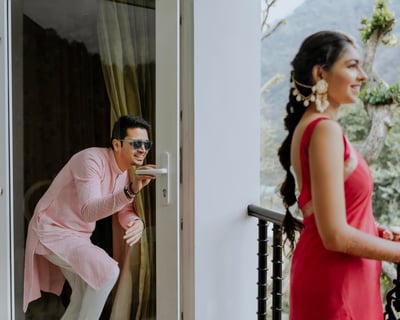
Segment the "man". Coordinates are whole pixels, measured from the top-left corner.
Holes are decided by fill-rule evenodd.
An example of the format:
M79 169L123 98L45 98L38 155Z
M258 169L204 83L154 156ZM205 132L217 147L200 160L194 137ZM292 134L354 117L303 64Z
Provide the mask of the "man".
M128 115L120 118L115 124L112 132L110 148L89 148L75 154L59 172L46 192L39 201L29 224L26 243L25 266L24 311L27 311L28 303L41 297L40 290L60 295L65 279L69 282L72 290L69 304L61 320L98 319L108 296L116 281L119 273L118 264L104 250L94 245L90 240L96 221L116 213L121 226L125 229L124 239L131 246L140 240L144 227L143 223L133 210L132 202L139 191L153 179L155 175L135 175L131 182L127 170L133 165L142 166L152 144L148 137L150 126L143 118ZM151 168L155 165L147 165L142 168Z

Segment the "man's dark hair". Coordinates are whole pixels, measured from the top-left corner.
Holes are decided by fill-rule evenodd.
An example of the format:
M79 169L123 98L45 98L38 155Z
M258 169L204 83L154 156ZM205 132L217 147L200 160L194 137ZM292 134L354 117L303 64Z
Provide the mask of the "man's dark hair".
M119 118L115 123L113 128L111 137L110 142L110 147L113 148L112 144L112 140L115 139L119 140L120 139L124 139L127 135L127 129L137 128L141 128L147 130L148 134L150 132L151 128L150 124L145 120L142 118L138 116L132 115L124 115Z

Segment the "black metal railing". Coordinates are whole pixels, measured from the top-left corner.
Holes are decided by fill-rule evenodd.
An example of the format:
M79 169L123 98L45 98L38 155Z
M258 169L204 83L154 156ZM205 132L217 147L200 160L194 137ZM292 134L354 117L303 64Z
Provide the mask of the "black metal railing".
M267 305L268 295L267 297L268 263L268 227L272 222L272 260L271 258L272 266L272 293L272 304L271 308L273 320L281 320L282 310L282 267L283 263L282 256L282 246L281 227L284 216L282 213L252 205L248 205L248 215L258 218L258 280L257 285L258 289L257 304L257 320L266 320L268 314Z
M394 287L389 291L388 292L386 296L386 302L384 316L385 314L385 320L399 320L400 318L399 316L400 308L400 265L397 265L397 275L396 279L393 280Z
M272 320L281 320L282 316L282 268L283 264L282 251L281 225L284 217L283 213L253 205L248 205L248 215L258 218L258 280L257 285L258 289L257 304L257 320L266 320L268 315L267 304L268 297L267 294L268 255L268 245L269 241L268 236L268 226L272 223L272 257L271 261L272 265L272 291L271 289L272 301L271 312ZM400 265L397 265L397 277L393 281L394 287L386 294L386 303L384 313L384 320L400 320Z

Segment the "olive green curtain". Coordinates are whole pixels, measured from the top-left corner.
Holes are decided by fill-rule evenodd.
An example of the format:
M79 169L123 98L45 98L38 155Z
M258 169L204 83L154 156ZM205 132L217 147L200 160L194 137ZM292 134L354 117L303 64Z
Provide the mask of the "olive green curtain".
M154 75L150 66L154 66L154 27L153 10L118 1L99 0L98 15L98 28L99 49L104 78L111 106L111 121L112 125L121 115L130 114L142 116L151 122L154 108ZM135 200L134 204L136 211L147 226L139 245L128 247L122 237L124 233L117 220L113 217L113 256L119 262L121 270L119 281L114 291L114 299L110 319L115 320L135 319L137 320L150 318L155 313L154 300L154 278L153 247L154 242L152 214L150 198L150 188L146 187ZM134 173L134 168L131 169L130 176Z

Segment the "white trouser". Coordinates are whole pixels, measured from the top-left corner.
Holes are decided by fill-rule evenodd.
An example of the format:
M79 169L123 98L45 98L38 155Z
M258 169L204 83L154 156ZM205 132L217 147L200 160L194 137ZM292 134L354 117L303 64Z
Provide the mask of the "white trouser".
M99 319L107 298L117 279L119 274L119 268L116 266L113 273L110 278L106 281L102 287L97 290L92 288L78 275L74 272L69 264L53 253L43 256L52 263L60 267L61 270L68 282L72 290L70 298L70 302L61 320L94 320Z

